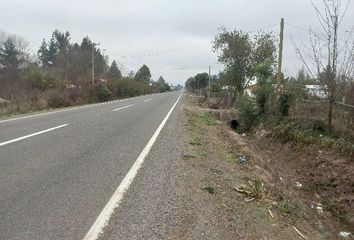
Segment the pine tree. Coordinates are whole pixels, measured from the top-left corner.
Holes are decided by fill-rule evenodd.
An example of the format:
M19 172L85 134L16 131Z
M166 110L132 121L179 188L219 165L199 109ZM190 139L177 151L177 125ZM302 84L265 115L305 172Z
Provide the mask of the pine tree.
M150 69L144 64L138 71L135 76L134 79L141 82L145 83L149 83L151 78L151 76Z
M114 60L111 65L108 72L108 78L111 80L116 80L121 78L122 76L121 72L118 67L116 61Z

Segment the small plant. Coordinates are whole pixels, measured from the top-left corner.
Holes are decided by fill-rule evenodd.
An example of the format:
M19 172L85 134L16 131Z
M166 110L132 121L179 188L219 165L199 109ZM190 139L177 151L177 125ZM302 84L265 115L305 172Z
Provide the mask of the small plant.
M231 163L235 163L236 160L235 159L234 155L230 153L228 153L224 156L224 160Z
M182 158L184 160L195 159L196 157L192 155L183 155Z
M201 145L200 140L198 137L193 137L193 138L190 142L191 145Z
M322 205L323 204L325 212L326 211L327 211L331 212L332 216L339 220L343 220L346 219L347 215L347 214L343 207L330 200L326 198L321 201Z
M191 112L187 112L188 119L187 121L187 125L190 131L191 129L191 131L195 130L195 129L197 125L198 118L197 114Z
M263 182L259 179L255 179L251 181L246 182L248 183L247 184L239 186L240 187L235 188L236 191L248 196L249 197L251 197L251 200L258 200L262 199L265 195L265 190Z
M210 194L215 194L215 189L213 187L207 186L209 187L205 187L201 189L209 193Z
M289 200L286 200L282 201L277 204L277 208L283 213L285 214L292 215L296 213L299 210L300 206L297 202Z

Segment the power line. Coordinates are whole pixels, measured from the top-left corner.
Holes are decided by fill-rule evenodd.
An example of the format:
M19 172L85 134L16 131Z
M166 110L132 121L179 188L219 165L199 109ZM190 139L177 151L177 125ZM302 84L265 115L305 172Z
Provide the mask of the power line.
M194 49L198 48L203 44L198 44L200 45L197 45L186 47L174 49L162 51L156 52L147 53L143 54L140 54L128 56L121 56L118 58L136 58L151 57L163 55L168 55L185 51Z
M249 30L246 32L256 32L272 28L278 26L279 26L278 22L277 24L268 25L261 28L256 28L258 29L254 28L254 30Z

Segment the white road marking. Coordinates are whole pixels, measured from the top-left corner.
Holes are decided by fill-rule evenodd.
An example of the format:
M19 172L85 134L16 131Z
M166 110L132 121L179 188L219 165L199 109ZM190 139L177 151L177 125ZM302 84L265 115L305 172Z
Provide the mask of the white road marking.
M114 108L113 112L117 111L128 108L134 105L135 104L130 104L132 105L129 105L115 109Z
M68 124L63 124L65 125L62 125L45 130L31 134L21 137L15 139L0 143L0 147L8 144L20 141L34 136L46 133L54 130L68 126Z
M97 240L99 236L103 233L104 228L108 225L109 220L114 211L120 204L126 192L129 188L139 170L142 166L146 157L151 149L156 140L166 123L180 99L182 95L182 93L178 98L157 129L143 150L138 157L134 164L128 172L108 202L95 221L84 238L84 240Z
M147 102L153 100L151 98L149 99L145 99L144 102Z

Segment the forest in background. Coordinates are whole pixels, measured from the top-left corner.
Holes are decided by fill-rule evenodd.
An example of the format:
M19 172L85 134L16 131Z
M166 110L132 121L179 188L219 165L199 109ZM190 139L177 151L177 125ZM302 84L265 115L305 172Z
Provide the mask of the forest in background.
M123 76L116 60L110 62L108 56L104 54L104 50L98 48L98 44L93 43L89 37L84 37L81 43L71 43L70 32L62 32L55 30L49 40L44 39L36 54L32 54L29 45L25 39L17 35L0 31L0 114L9 114L76 105L129 97L151 93L164 92L182 88L180 86L174 87L168 84L165 79L161 76L155 81L151 79L151 73L149 67L144 64L136 73L130 72L128 76Z

